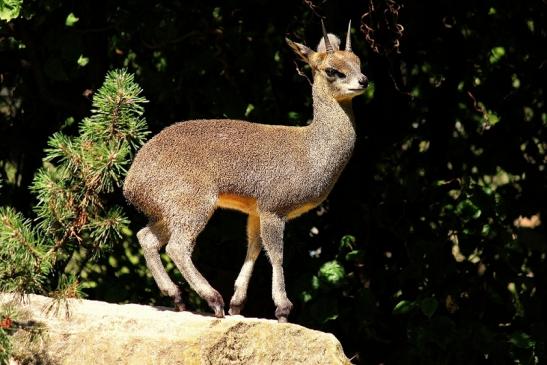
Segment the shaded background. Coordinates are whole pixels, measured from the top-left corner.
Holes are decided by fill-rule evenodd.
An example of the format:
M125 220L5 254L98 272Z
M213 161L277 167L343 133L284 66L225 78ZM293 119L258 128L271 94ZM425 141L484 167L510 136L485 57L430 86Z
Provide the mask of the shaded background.
M358 138L355 154L327 201L321 207L288 224L285 241L285 269L288 294L295 305L291 321L335 334L355 363L497 364L514 363L533 364L545 361L545 304L547 243L545 233L546 183L547 115L545 109L546 55L546 6L544 1L310 1L32 1L24 0L20 17L0 24L0 205L12 205L31 218L34 201L27 188L40 165L47 139L56 130L75 135L78 122L90 113L91 99L109 69L123 67L134 73L148 100L146 118L153 133L176 121L198 118L238 118L272 124L305 125L312 115L309 83L296 72L296 65L309 75L283 41L286 37L315 46L320 38L319 16L326 17L328 30L343 36L349 19L354 23L353 45L372 84L365 95L354 100ZM128 206L132 224L125 231L125 241L95 263L78 268L90 299L168 305L148 273L134 235L146 220ZM245 217L235 212L217 212L200 238L194 257L198 267L228 302L245 252ZM251 282L245 316L275 317L271 298L271 271L265 255L261 255ZM183 283L191 310L208 311L207 306ZM164 258L173 276L182 280L168 259ZM120 192L114 199L124 202Z

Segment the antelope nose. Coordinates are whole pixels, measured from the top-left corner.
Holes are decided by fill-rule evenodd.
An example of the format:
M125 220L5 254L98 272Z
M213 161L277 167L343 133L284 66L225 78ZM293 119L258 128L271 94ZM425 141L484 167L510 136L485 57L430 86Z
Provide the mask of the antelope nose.
M366 88L368 85L368 80L366 76L362 76L359 80L359 84L364 88Z

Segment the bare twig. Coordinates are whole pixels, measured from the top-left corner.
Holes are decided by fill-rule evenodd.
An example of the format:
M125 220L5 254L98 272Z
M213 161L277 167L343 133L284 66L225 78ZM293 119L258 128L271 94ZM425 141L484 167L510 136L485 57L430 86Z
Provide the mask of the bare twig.
M392 52L399 53L400 40L403 36L404 28L398 21L399 11L402 7L393 0L386 1L384 6L382 6L377 10L374 4L373 0L369 0L368 10L361 17L361 22L360 29L373 52L387 54Z
M374 0L369 0L367 11L361 17L360 30L364 36L366 42L374 53L385 56L388 60L389 64L389 75L393 83L395 89L399 92L407 96L412 97L410 93L402 89L403 80L395 75L400 75L400 71L394 74L394 64L393 54L400 54L400 39L403 37L404 27L398 23L398 18L401 5L397 4L394 0L389 0L382 2L375 6Z
M304 77L308 82L310 86L312 85L312 81L309 78L300 68L297 62L295 60L294 62L296 70L299 75Z
M490 129L491 126L487 111L486 110L483 105L480 104L472 93L468 89L467 94L473 103L473 106L475 110L481 114L483 118L483 122L481 126L481 132Z
M317 17L322 18L322 19L325 18L324 16L320 15L318 11L317 10L318 6L314 4L312 0L303 0L303 1Z

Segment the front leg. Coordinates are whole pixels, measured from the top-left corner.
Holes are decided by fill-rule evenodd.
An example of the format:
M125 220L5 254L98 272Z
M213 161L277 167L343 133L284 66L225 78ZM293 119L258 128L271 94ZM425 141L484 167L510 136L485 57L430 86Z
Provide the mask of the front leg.
M239 314L246 300L248 286L256 260L260 253L261 248L260 237L260 221L258 215L249 215L247 225L247 254L243 265L234 285L235 289L234 294L230 302L230 308L229 312L231 315L235 315Z
M275 314L279 322L286 322L292 308L292 304L288 298L286 293L285 286L283 268L283 234L285 223L285 219L275 214L267 212L260 213L260 222L261 234L263 245L270 259L272 266L272 295L276 308Z

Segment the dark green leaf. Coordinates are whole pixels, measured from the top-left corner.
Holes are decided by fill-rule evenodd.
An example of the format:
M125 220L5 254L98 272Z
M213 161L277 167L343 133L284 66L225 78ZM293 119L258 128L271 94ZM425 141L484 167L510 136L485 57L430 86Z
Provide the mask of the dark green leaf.
M529 335L524 332L515 332L511 334L509 338L509 342L515 346L522 349L528 349L534 347L535 343L535 342Z
M426 298L421 300L419 304L421 310L423 314L429 318L433 316L436 311L438 307L438 303L437 299L430 297L431 298Z

